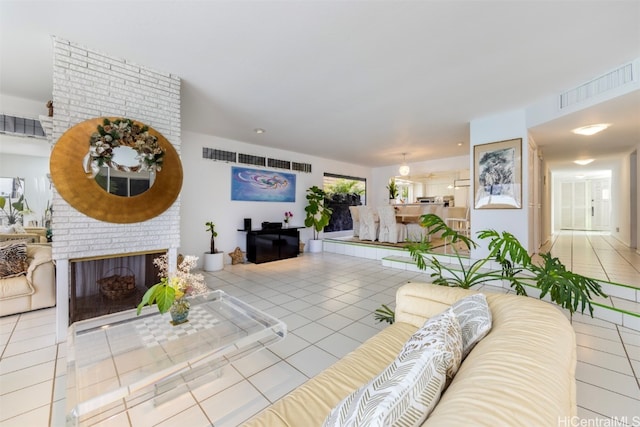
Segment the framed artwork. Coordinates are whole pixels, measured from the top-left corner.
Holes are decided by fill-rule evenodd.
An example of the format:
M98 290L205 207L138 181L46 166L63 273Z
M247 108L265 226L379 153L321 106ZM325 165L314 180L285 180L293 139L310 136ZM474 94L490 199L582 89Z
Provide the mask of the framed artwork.
M474 171L475 209L520 209L522 205L522 139L515 139L474 146Z
M262 170L240 167L231 167L232 176L231 185L231 200L238 201L255 201L278 202L295 202L296 175L288 173L266 170Z

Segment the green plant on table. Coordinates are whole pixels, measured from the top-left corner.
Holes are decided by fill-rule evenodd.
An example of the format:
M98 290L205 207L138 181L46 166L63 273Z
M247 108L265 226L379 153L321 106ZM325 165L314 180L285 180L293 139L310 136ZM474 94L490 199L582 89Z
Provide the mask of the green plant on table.
M389 193L389 199L395 199L397 198L399 193L397 192L399 191L395 180L395 177L391 177L393 178L390 178L389 182L386 188L388 189Z
M560 260L547 253L540 253L541 263L534 262L526 250L514 235L506 231L484 230L478 232L478 239L489 239L488 249L490 253L485 257L477 260L467 266L460 255L457 244L462 244L469 250L478 246L471 238L452 229L438 216L434 214L421 215L421 225L426 228L428 236L441 233L443 239L449 239L456 261L456 265L442 263L434 257L426 259L428 248L424 243L411 244L407 247L413 259L421 270L431 269L434 284L467 289L494 280L507 280L518 295L527 295L525 287L530 286L540 290L540 299L548 295L551 301L568 310L572 316L579 308L582 313L586 308L593 317L593 309L590 299L594 296L606 297L599 283L593 279L569 271ZM376 320L393 323L394 314L386 312L384 306L376 311ZM493 260L502 267L499 272L484 267Z
M145 292L141 301L137 307L138 316L144 306L156 304L160 313L165 313L175 304L179 305L184 304L182 300L185 296L201 294L209 291L203 275L191 273L191 271L196 265L198 257L187 255L183 259L177 266L177 270L173 273L169 273L168 259L166 254L157 257L153 261L154 265L159 269L160 282L155 284Z

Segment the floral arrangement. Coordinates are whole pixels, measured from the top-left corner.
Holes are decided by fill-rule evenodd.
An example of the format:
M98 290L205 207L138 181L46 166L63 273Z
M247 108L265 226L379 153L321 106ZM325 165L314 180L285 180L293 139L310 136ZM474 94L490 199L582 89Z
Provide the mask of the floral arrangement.
M105 165L124 172L160 171L163 163L165 152L160 146L156 137L150 134L147 126L138 124L129 119L117 119L112 122L106 117L102 125L98 125L97 131L91 135L89 157L91 169L95 177L101 167ZM113 149L120 146L130 147L137 152L136 158L139 162L139 166L122 166L113 161Z
M286 211L284 214L285 217L284 222L287 223L289 222L289 219L293 217L293 213L289 211Z
M204 275L191 273L196 264L199 257L188 255L178 262L177 271L172 274L168 273L168 264L167 255L165 254L158 257L153 260L154 265L159 269L160 282L148 289L137 308L137 314L139 315L143 307L147 305L157 304L158 309L161 313L165 313L174 305L188 305L188 302L182 298L186 296L206 293L209 289L204 281Z

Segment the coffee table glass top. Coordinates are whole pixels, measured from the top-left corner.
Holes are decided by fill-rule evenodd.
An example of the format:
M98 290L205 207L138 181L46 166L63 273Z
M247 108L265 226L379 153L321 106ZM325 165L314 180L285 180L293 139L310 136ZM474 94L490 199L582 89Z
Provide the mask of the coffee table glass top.
M221 366L284 339L287 326L281 321L221 291L213 291L207 294L189 298L191 305L188 322L174 326L168 313L161 315L155 306L145 308L138 317L135 309L74 323L68 330L68 354L67 425L81 425L99 422L149 400L166 401L187 388L197 386L213 379Z

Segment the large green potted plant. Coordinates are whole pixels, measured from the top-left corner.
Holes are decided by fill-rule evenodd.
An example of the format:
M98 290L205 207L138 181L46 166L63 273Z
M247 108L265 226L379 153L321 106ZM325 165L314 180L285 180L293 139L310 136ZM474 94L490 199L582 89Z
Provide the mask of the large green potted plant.
M204 253L204 265L203 269L206 271L217 271L222 269L224 265L224 253L216 250L215 245L215 238L218 234L215 230L215 224L210 221L205 223L206 228L209 233L210 231L210 251Z
M313 239L310 239L309 244L309 252L322 252L322 240L319 239L319 234L328 224L331 218L332 210L325 205L325 198L326 194L323 190L316 186L312 186L307 191L306 197L307 201L307 206L305 207L306 217L304 222L306 227L312 227L313 231Z
M436 214L426 214L421 217L421 225L427 229L427 235L439 234L451 244L457 264L444 264L434 257L427 259L427 254L430 246L426 239L422 242L409 245L408 249L417 266L422 270L430 269L434 284L445 286L468 288L492 281L506 280L518 295L527 295L526 288L537 288L540 292L539 298L543 298L548 295L550 300L568 310L571 315L579 309L582 313L587 308L593 317L593 308L590 300L592 295L606 297L599 283L592 279L569 271L560 260L547 253L540 253L540 261L534 261L516 237L512 234L505 231L485 230L478 232L478 239L488 239L488 255L467 265L460 256L458 245L463 245L468 250L478 245L472 239L452 229ZM394 312L385 305L375 311L376 320L394 323ZM487 267L493 261L501 266L501 270L493 270Z

